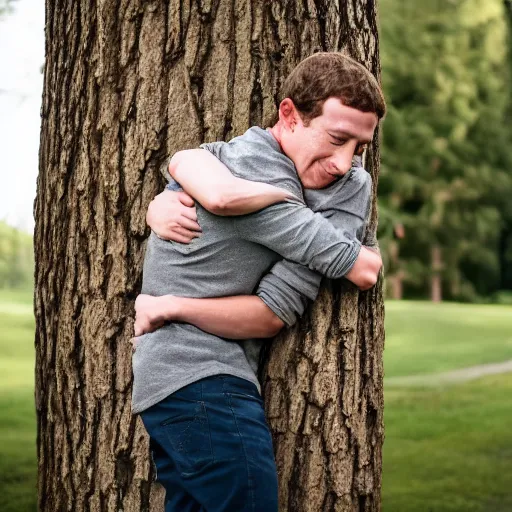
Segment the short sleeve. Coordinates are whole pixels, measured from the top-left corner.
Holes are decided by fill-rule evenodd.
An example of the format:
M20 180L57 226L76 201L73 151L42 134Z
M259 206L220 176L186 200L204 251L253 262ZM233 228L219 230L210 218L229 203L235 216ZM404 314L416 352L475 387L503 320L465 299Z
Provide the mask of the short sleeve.
M222 149L227 143L222 141L218 141L216 142L202 143L199 147L208 151L218 158L221 159L221 155Z

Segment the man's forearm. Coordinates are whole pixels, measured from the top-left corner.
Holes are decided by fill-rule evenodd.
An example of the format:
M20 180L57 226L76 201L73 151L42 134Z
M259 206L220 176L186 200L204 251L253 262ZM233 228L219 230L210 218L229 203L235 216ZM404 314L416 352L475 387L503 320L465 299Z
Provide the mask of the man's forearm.
M199 299L176 297L176 321L192 324L205 331L218 336L233 339L266 338L275 336L284 324L266 304L258 296L232 296L228 297Z
M206 150L200 149L194 149L177 152L170 161L169 170L172 177L182 186L184 190L194 198L207 210L217 215L243 215L254 212L273 204L294 198L293 194L283 189L261 182L250 181L235 177L227 167L218 159Z
M179 322L192 324L204 331L220 337L232 339L267 338L275 336L284 325L283 321L257 296L237 296L214 298L186 298L167 295L160 297L138 296L142 299L138 307L137 316L141 318L148 314L154 326L166 322ZM146 333L146 327L142 328Z

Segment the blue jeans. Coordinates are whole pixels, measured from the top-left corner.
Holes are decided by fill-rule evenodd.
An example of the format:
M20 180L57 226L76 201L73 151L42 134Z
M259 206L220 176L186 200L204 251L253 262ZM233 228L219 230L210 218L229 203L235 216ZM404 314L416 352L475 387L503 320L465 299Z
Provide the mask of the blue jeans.
M166 489L166 512L277 512L277 476L270 433L265 419L262 400L254 383L229 375L218 375L197 381L179 390L142 413L141 417L150 437L150 445L157 470L157 479Z

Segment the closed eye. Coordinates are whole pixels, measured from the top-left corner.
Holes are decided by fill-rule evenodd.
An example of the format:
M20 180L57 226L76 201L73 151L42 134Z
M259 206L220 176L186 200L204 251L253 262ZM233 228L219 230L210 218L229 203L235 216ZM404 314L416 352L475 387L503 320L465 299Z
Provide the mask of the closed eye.
M334 140L336 142L331 142L332 145L337 146L343 146L347 141L347 139L342 139L330 134L329 134Z

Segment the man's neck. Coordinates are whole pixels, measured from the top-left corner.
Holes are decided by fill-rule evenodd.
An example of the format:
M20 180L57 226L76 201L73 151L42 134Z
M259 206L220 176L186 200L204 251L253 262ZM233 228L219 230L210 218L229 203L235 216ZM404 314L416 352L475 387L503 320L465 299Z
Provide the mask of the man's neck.
M272 127L267 129L273 136L275 140L276 140L280 147L282 152L284 153L281 143L282 127L279 122Z

